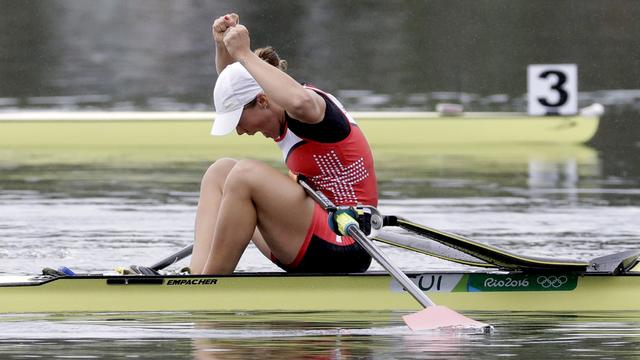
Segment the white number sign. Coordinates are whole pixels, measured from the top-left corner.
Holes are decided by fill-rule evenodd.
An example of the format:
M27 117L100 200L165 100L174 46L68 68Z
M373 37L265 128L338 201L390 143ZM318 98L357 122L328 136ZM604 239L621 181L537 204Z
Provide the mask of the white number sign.
M577 66L574 64L548 64L544 65L528 65L528 111L529 115L573 115L577 113Z

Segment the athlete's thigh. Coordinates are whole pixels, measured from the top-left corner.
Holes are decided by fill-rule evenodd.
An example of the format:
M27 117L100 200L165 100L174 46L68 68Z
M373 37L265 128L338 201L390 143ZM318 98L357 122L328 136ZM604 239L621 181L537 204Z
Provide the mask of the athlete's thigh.
M252 197L256 207L258 228L270 250L281 262L286 263L293 261L303 243L312 220L314 208L314 202L297 183L288 176L283 174L267 165L257 162L252 162L253 170L252 183L253 192Z

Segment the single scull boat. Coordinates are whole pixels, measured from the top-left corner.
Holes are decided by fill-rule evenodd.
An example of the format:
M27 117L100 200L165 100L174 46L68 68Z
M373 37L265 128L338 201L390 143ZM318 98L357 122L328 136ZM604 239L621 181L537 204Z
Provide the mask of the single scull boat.
M403 291L401 286L386 273L301 275L281 273L238 273L230 276L164 275L147 276L89 275L61 277L43 276L0 276L0 313L65 312L174 311L352 311L358 310L411 311L419 310L419 305ZM408 273L409 277L436 302L460 311L488 310L493 311L564 311L574 312L640 310L640 267L635 267L620 272L600 271L433 271Z
M414 311L421 308L390 275L380 272L369 272L361 274L291 274L275 272L271 273L237 273L227 276L90 274L71 276L42 275L38 276L0 276L0 313L65 312L175 311L352 311L363 310L386 311ZM586 261L534 257L519 255L457 235L440 231L396 217L384 217L385 226L397 226L422 238L383 231L373 237L376 241L477 268L473 270L449 271L423 271L407 273L412 281L434 301L460 311L549 311L576 312L640 310L640 251L630 250ZM191 253L189 246L179 252L157 263L153 268L162 268Z

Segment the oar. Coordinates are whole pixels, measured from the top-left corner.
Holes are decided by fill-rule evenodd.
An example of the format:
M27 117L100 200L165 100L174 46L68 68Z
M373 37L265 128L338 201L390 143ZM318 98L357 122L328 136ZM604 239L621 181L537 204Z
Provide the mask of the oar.
M127 274L128 271L132 271L138 274L145 275L158 275L158 270L161 270L177 262L190 255L191 255L193 248L193 244L187 246L175 253L163 259L148 267L144 266L132 265L128 269L121 267L116 268L116 271L122 274ZM65 266L61 266L56 270L48 267L43 269L43 275L62 276L76 276L77 274Z
M585 271L589 265L589 262L577 260L568 259L535 257L518 254L513 253L503 249L476 241L470 239L462 236L428 227L424 225L418 224L397 216L385 216L385 226L396 226L413 233L435 241L441 244L479 259L504 269L532 269Z
M193 248L193 243L183 248L177 252L164 258L161 260L150 266L131 265L127 268L123 267L117 267L115 272L125 275L135 274L151 276L160 275L158 271L163 269L171 265L192 254Z
M411 330L425 330L447 328L467 328L476 329L486 332L490 332L493 326L472 319L458 313L444 306L436 305L396 266L386 257L360 229L358 222L345 212L336 215L336 221L340 233L350 236L359 244L397 281L425 308L421 311L403 316L403 320ZM311 197L327 211L333 211L337 210L336 206L322 193L311 187L301 176L297 181Z
M153 265L148 268L152 269L157 271L165 268L177 262L190 255L191 255L193 248L193 244L187 246L175 253L159 261Z

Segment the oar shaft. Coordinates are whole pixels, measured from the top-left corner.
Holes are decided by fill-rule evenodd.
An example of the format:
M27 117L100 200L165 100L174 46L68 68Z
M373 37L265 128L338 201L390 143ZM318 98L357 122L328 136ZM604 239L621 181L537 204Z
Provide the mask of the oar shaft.
M477 329L487 332L491 330L491 326L466 317L444 306L437 306L428 298L424 292L384 255L360 229L358 221L349 215L348 211L342 212L323 194L314 189L301 178L297 179L309 195L325 209L336 212L333 220L340 233L349 235L369 253L383 268L411 294L414 299L425 308L419 312L404 316L405 323L413 330L448 328L456 327Z
M192 244L185 247L179 251L159 261L150 267L152 269L157 271L165 268L179 261L188 256L192 254L193 248L193 244Z
M331 200L326 197L323 193L315 189L307 183L305 179L299 176L298 182L303 188L309 196L319 204L323 209L328 211L331 210L335 210L336 206L332 202Z
M375 246L372 241L365 236L363 232L359 230L356 226L349 226L347 230L349 235L355 240L387 271L391 274L393 278L397 281L424 307L434 306L436 304L428 298L417 286L414 282L409 279L404 272L403 272L388 259L388 257Z

